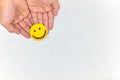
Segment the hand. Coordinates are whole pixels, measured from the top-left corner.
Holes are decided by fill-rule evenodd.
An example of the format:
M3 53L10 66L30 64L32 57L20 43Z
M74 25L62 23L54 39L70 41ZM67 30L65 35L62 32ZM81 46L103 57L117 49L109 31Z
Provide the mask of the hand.
M32 0L26 0L28 1L24 0L23 1L19 0L1 0L0 3L0 22L9 32L14 33L21 34L27 38L30 38L29 31L30 27L34 24L37 23L41 23L45 24L48 28L48 29L52 29L54 20L54 16L56 16L59 9L59 4L57 0L55 1L50 2L46 0L47 1L43 0L45 1L36 2L37 0L36 1ZM31 14L30 12L31 10Z
M33 23L32 18L29 11L26 0L21 0L23 1L19 0L1 0L0 3L0 21L3 26L10 32L13 33L22 34L24 37L29 38L30 38L29 31L29 30Z
M54 18L57 14L60 7L58 0L27 0L28 6L31 12L31 13L34 23L41 23L44 24L50 31L53 27L54 21Z

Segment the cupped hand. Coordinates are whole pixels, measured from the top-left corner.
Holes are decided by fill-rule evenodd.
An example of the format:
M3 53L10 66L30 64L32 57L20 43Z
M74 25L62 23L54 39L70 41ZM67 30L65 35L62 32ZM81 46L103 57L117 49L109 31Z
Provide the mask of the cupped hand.
M58 0L50 0L52 1L46 0L21 0L23 1L19 0L1 0L0 3L0 22L9 32L13 33L22 34L24 37L29 38L30 38L29 32L30 28L33 24L40 23L41 23L47 26L47 27L50 31L53 27L54 22L54 18L57 14L60 7L59 4Z
M50 31L53 27L54 23L54 18L57 14L59 10L60 6L58 0L27 0L28 6L31 12L31 13L34 23L41 23L44 24Z
M22 0L1 0L0 3L0 22L9 32L13 33L22 34L24 37L29 38L30 38L29 31L29 30L33 23L32 16L31 16L27 5L27 1L25 0L20 1Z

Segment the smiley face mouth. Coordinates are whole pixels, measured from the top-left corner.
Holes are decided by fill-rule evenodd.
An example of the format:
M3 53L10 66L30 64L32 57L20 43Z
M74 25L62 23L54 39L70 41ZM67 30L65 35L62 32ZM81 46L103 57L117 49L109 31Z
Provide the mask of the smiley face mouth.
M44 35L40 37L33 36L33 38L37 39L41 39L44 38L45 34L46 36L46 31L45 29Z

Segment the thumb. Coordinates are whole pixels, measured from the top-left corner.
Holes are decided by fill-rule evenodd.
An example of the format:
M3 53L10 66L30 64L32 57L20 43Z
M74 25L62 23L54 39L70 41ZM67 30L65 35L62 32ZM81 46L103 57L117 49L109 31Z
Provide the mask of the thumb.
M60 5L58 0L56 0L56 1L52 3L53 11L53 13L56 17L60 8Z

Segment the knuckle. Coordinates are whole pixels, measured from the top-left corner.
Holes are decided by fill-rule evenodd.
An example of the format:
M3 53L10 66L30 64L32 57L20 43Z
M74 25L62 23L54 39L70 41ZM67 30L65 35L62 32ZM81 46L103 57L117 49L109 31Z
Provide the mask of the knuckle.
M14 32L14 28L10 28L9 27L8 32L13 33Z
M52 13L50 16L49 14L49 18L53 18L53 17Z
M58 4L56 8L60 9L60 4Z
M60 8L60 6L58 6L58 11Z

